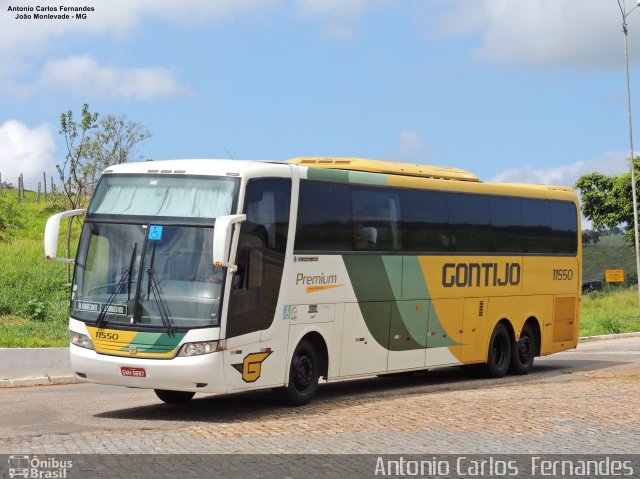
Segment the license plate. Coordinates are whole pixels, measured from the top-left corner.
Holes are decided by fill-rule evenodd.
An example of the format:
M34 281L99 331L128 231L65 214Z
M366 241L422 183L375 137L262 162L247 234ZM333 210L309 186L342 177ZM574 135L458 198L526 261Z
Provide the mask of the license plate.
M123 376L134 377L146 377L146 370L143 368L125 367L121 367L121 375Z

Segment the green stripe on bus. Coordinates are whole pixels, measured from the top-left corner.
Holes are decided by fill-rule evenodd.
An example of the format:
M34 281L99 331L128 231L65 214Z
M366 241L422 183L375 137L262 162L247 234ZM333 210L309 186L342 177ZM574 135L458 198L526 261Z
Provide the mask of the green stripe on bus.
M120 348L120 350L128 350L130 346L135 345L139 352L149 352L160 353L172 351L180 342L185 335L185 333L177 333L170 335L167 333L161 333L139 332L127 346Z
M377 185L386 186L388 183L388 175L385 175L377 173L354 171L350 171L335 169L329 169L308 167L307 178L311 180L331 181L336 182L356 184Z
M421 349L427 346L432 347L452 346L458 344L449 337L440 322L430 297L417 256L344 255L343 259L363 317L370 333L381 346L393 351ZM427 332L432 333L427 340Z
M347 183L349 182L349 172L342 170L325 169L317 168L309 168L307 174L307 178L311 180L317 180L338 182Z

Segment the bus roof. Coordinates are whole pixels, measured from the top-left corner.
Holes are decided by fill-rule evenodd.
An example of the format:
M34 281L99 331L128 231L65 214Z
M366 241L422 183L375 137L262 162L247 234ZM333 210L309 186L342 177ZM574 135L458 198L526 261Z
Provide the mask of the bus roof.
M287 162L309 167L349 170L398 175L464 181L479 182L479 178L475 175L465 170L451 167L436 166L417 164L392 162L380 160L374 160L358 158L337 158L315 157L300 157L291 159Z
M462 169L354 158L333 158L311 157L291 159L287 162L213 159L193 159L132 162L108 167L103 173L108 174L171 174L262 177L267 176L274 176L290 177L292 168L301 168L309 171L307 177L331 181L348 182L377 185L383 184L399 187L446 190L515 196L525 196L542 197L578 201L571 187L536 184L481 182L478 177Z

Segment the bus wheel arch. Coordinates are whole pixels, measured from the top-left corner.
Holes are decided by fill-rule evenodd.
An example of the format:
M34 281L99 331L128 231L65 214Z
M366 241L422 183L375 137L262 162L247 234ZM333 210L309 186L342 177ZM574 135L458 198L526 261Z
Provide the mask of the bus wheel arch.
M318 331L311 331L303 336L299 342L308 341L314 348L317 354L319 363L319 376L326 380L328 376L328 366L329 360L328 349L324 338Z
M320 376L326 377L328 369L328 351L324 338L317 332L313 331L306 334L299 340L292 355L288 370L287 386L273 389L279 399L286 404L293 406L301 406L310 402L315 395Z
M518 341L513 341L510 367L509 372L513 374L522 375L526 374L531 371L535 356L540 356L540 341L541 335L538 320L534 317L530 317L525 322L521 330Z

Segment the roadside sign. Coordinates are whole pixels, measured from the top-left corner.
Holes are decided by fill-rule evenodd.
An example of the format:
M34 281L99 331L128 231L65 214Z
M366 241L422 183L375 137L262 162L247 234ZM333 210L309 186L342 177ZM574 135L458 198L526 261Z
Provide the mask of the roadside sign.
M624 282L624 270L620 269L615 269L617 270L605 270L605 278L606 282L610 283L611 282Z

